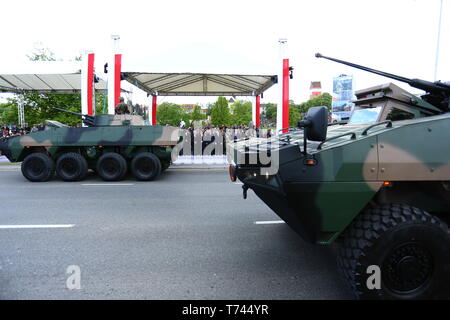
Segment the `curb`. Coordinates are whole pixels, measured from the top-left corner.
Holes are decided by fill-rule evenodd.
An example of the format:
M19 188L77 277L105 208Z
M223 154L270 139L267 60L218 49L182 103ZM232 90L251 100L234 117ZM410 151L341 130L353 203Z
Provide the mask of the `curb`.
M203 170L224 170L228 169L228 166L224 165L212 166L199 165L195 166L191 165L173 165L168 168L168 170L182 170L186 169ZM13 169L20 169L20 164L18 163L3 163L5 164L0 164L0 171L5 171Z
M227 166L189 166L190 165L182 166L173 166L173 165L169 167L168 170L175 169L192 169L211 170L225 170L229 167Z

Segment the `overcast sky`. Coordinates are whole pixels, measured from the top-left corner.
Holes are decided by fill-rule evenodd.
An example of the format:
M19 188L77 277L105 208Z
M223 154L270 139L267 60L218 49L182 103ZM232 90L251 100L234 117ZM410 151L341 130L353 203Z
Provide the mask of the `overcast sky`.
M238 0L216 1L185 0L143 1L134 0L120 1L100 1L96 0L58 1L45 0L33 1L2 1L0 21L2 33L0 56L0 74L2 65L19 66L33 49L35 42L41 42L53 51L58 58L69 59L88 49L97 53L97 70L103 64L110 49L110 38L113 33L121 36L120 44L125 65L141 66L146 72L154 63L168 64L166 52L179 52L183 57L185 72L195 67L188 64L190 60L198 62L202 49L208 46L225 50L232 55L242 57L242 62L234 58L235 70L244 70L249 61L262 66L278 66L278 39L285 36L288 40L290 62L295 68L294 80L290 82L292 99L298 103L308 99L310 81L322 81L324 91L331 92L331 78L343 73L354 75L356 89L390 81L384 78L362 72L321 59L313 58L316 52L408 77L433 80L437 41L440 0L387 0L365 1L342 0L338 1ZM444 0L443 4L439 59L437 78L450 82L450 0ZM263 102L277 100L276 87L266 93Z

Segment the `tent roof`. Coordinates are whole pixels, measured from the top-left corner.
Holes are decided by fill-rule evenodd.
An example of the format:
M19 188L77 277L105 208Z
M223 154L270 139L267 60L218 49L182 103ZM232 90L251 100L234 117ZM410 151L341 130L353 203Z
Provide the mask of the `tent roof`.
M133 72L123 72L127 81L145 91L149 94L156 94L160 96L250 96L260 94L277 82L277 77L273 75L250 75L228 74L192 73L155 73Z
M244 56L225 48L206 43L191 43L191 44L169 49L156 55L136 58L131 61L124 59L122 69L127 81L150 94L156 93L162 96L248 96L262 93L273 85L276 78L278 64L271 64L259 63L255 59ZM257 55L258 50L246 54Z
M14 93L23 92L54 93L79 93L81 90L81 72L80 63L65 63L53 62L35 62L22 65L22 69L12 70L2 67L0 70L0 92L10 92ZM96 91L106 91L106 82L101 79L95 85Z

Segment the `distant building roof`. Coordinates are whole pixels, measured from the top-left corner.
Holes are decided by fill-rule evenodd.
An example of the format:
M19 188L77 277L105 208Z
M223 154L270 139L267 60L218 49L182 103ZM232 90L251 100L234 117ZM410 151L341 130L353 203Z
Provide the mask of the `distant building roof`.
M321 86L321 82L319 81L311 81L310 88L310 90L315 89L319 89L323 88Z

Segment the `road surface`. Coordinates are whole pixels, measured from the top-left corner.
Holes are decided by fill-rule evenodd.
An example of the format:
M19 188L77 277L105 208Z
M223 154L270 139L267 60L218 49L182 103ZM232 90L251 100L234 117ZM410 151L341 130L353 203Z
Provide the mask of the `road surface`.
M346 299L353 298L337 274L333 248L310 245L304 242L250 191L248 200L243 200L241 186L230 182L225 169L170 169L155 182L138 182L130 178L119 183L105 183L92 174L85 181L70 183L55 179L46 183L31 183L24 179L18 166L0 164L0 299Z

